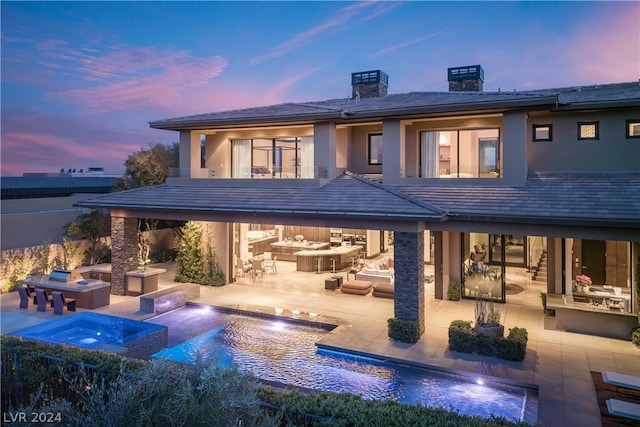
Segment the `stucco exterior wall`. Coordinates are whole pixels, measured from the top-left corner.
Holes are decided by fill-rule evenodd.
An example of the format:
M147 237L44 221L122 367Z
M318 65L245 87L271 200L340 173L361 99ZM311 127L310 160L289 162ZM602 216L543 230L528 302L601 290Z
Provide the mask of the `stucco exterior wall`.
M2 213L0 223L0 249L3 250L30 247L44 244L45 242L54 243L62 242L64 233L63 227L69 222L75 221L79 215L89 212L88 209L76 208L72 205L78 201L94 197L98 194L88 193L84 194L76 194L66 197L60 197L2 200Z
M351 135L351 144L348 162L348 170L361 174L377 174L382 173L382 165L368 165L368 135L375 133L382 133L382 124L376 125L355 126L350 129Z
M530 113L526 133L526 143L528 155L528 165L532 170L540 172L603 172L607 171L624 172L640 171L640 144L638 139L626 139L626 120L640 118L640 109L635 110L628 110L612 112L564 113ZM578 140L578 122L599 121L599 140ZM552 124L552 141L533 142L532 128L534 124Z

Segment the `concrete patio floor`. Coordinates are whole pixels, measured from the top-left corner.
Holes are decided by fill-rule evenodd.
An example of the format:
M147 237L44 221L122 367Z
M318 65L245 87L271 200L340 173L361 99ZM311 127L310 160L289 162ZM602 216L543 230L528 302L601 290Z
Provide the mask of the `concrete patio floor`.
M640 350L628 341L577 334L554 330L554 319L544 315L540 299L541 285L528 279L525 274L507 279L525 288L521 293L507 296L507 304L500 305L505 330L515 326L528 329L527 358L521 363L504 361L492 358L452 352L448 350L448 326L454 319L473 320L474 300L448 301L434 299L433 283L427 284L425 292L426 331L417 344L407 344L394 341L387 337L387 319L393 317L393 300L366 296L350 295L324 289L324 282L332 273L317 274L296 272L294 263L278 262L278 274L257 278L245 277L232 284L221 287L202 286L198 303L248 309L258 308L275 313L275 308L282 308L284 316L296 311L303 317L312 313L335 319L345 326L322 342L349 351L376 355L384 358L481 374L539 386L539 425L564 427L583 426L601 426L601 418L591 372L611 371L640 377ZM0 331L4 334L57 318L51 311L38 313L32 305L27 309L20 309L17 291L1 295ZM92 311L141 320L151 316L139 311L139 298L111 295L111 305ZM159 279L160 288L173 285L174 264L154 265L168 270ZM337 272L346 277L347 272Z

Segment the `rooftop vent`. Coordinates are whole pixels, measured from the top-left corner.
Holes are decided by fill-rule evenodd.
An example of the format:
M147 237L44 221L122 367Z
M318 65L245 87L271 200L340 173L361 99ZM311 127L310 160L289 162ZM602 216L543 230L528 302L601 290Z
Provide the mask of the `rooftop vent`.
M480 65L472 65L474 66L453 67L448 69L449 92L462 91L470 91L483 92L484 72Z
M388 75L380 70L373 70L371 71L357 72L351 74L352 84L352 98L356 99L378 97L387 95L388 83Z

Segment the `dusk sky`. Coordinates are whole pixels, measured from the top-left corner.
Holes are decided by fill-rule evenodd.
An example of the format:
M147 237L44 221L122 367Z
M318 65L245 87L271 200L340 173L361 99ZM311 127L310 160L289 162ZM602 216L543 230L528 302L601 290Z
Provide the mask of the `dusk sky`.
M178 142L178 133L150 129L147 122L171 117L287 102L317 101L351 96L350 73L380 69L389 74L389 93L448 90L447 67L481 64L485 72L484 91L506 91L636 81L640 78L640 2L438 2L422 1L400 2L266 2L53 2L1 1L1 175L14 176L27 172L56 172L63 168L102 167L111 172L122 173L127 156L152 144Z

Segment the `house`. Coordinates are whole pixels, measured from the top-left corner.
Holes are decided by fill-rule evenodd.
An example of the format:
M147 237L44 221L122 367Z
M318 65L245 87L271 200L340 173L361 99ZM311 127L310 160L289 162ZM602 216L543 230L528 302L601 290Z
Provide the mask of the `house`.
M424 330L424 266L433 270L436 298L446 298L449 281L463 282L463 297L474 298L478 293L509 304L507 278L511 268L523 269L542 283L552 301L571 302L561 309L567 330L628 338L628 324L637 324L640 257L640 85L635 82L508 92L483 92L484 71L480 65L448 68L449 91L388 94L389 78L381 69L351 74L352 97L314 102L282 104L151 121L151 128L180 132L180 168L162 185L99 196L78 205L111 209L112 221L113 263L112 292L126 293L125 272L136 268L135 228L138 218L196 220L208 223L228 282L235 281L237 260L273 251L297 261L299 270L310 271L344 267L345 258L294 246L306 241L359 249L350 255L351 262L389 252L394 258L394 309L396 318L416 319ZM575 276L588 275L593 286L584 289ZM582 313L614 319L575 319ZM592 311L596 304L612 309ZM201 139L205 140L202 162Z

